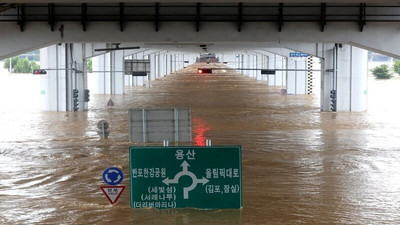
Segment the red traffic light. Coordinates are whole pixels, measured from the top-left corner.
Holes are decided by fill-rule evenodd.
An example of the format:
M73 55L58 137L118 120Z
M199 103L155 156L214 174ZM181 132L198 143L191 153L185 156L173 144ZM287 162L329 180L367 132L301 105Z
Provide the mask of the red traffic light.
M197 71L198 74L208 73L212 73L212 69L206 68L198 68Z
M47 74L47 71L43 69L34 69L33 72L34 76L35 75Z

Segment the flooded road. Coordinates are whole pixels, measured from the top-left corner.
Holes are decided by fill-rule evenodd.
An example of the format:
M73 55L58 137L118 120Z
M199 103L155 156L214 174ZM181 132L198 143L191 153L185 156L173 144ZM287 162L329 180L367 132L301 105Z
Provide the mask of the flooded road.
M154 82L152 88L129 88L126 95L112 97L116 107L105 108L109 96L92 95L89 112L49 112L0 110L0 224L226 224L400 224L400 121L399 106L374 110L364 113L320 113L319 100L316 96L281 96L278 88L267 88L265 83L258 83L252 79L232 72L197 76L193 66ZM192 111L193 145L204 145L206 138L212 139L213 145L243 145L243 210L205 210L183 209L173 210L131 209L129 205L129 188L124 192L117 205L111 206L98 187L103 184L101 176L104 169L111 166L121 167L126 176L122 184L129 187L128 136L128 109L144 107L190 107ZM109 140L99 140L96 130L96 122L102 119L109 121L111 132ZM391 93L384 93L396 102L396 89ZM380 92L380 88L369 90Z

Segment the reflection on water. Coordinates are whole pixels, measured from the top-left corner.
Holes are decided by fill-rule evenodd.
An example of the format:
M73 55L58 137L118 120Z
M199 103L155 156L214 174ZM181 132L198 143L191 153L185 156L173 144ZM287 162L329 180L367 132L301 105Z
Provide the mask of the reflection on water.
M206 144L206 140L205 133L210 130L210 127L206 125L208 124L200 118L192 118L192 133L195 135L193 139L193 145L198 146L205 146Z
M153 83L153 88L130 88L124 96L111 96L116 105L110 109L105 107L110 96L92 95L89 112L30 112L2 109L0 113L0 224L228 224L400 224L400 132L400 117L397 110L386 109L382 99L375 99L385 110L372 110L366 113L320 113L318 106L318 99L313 96L283 96L279 94L280 88L267 88L265 83L258 83L250 78L230 72L211 74L206 77L195 73L195 67L190 67ZM111 207L99 188L103 183L101 176L104 169L110 166L118 166L128 175L128 138L127 109L135 107L191 107L194 145L204 145L205 139L211 138L213 145L243 145L243 210L196 210L192 209L164 210L147 209L135 210L129 207L129 187L116 205ZM111 130L110 139L100 141L96 133L96 122L102 119L109 121ZM395 97L378 85L370 90L370 96ZM123 185L129 186L129 178L125 178ZM400 105L392 105L397 109Z

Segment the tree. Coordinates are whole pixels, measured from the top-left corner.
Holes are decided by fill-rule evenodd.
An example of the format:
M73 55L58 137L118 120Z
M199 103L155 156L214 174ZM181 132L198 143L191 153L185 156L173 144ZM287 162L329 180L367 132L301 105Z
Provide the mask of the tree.
M12 64L12 72L15 73L32 73L34 69L40 69L40 67L36 62L32 61L30 61L26 58L13 57L11 60ZM9 67L10 59L6 59L4 62L4 68L9 69Z
M39 66L36 62L32 61L30 62L31 66L32 73L34 71L32 70L40 69L40 64Z
M394 72L398 74L399 76L400 74L400 60L395 60L394 63L393 68Z
M19 57L15 57L11 58L12 69L13 68L14 68L17 63L19 59ZM10 63L10 58L9 58L5 60L4 59L4 63L3 67L6 69L9 69Z
M389 66L387 65L380 65L382 66L378 66L371 70L376 79L389 79L393 77L393 75L389 70Z
M32 68L31 64L27 58L22 58L24 59L19 59L17 62L17 63L14 68L14 73L28 73L32 72Z
M89 58L87 60L87 70L91 73L93 71L92 68L92 60L93 59Z

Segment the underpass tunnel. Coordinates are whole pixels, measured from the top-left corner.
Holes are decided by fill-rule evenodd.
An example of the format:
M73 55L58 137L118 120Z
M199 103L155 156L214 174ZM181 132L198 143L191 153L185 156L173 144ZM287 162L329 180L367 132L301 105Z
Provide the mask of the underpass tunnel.
M102 223L141 224L328 224L398 224L400 217L398 210L400 202L400 133L399 105L395 105L399 82L388 85L386 81L371 81L367 60L369 51L373 50L392 56L400 56L399 33L393 24L400 23L398 3L348 3L327 2L299 3L238 2L151 2L116 2L66 3L61 0L55 0L51 3L0 3L0 29L7 32L0 36L0 59L40 48L40 70L26 75L0 74L0 93L3 97L0 113L0 159L2 172L0 176L0 224L58 224L62 221L74 224ZM228 154L200 158L201 152L193 150L189 157L182 157L191 164L181 164L178 152L171 152L171 158L160 154L146 154L141 166L132 167L128 147L158 145L163 152L169 146L215 150L221 146L241 146L240 166L243 170L240 190L243 194L243 208L208 210L186 209L158 210L154 203L166 198L164 187L170 187L169 196L173 196L177 171L193 171L198 178L221 179L223 185L211 189L220 199L232 197L232 191L220 192L229 182L226 171L233 167L224 163L230 160ZM110 206L98 188L103 184L101 174L107 166L117 167L126 175L121 184L128 187L116 205ZM146 204L134 204L132 196L135 192L130 184L151 184L141 197ZM151 174L150 168L162 170L156 178L149 176L144 180L136 180L135 173ZM198 164L212 160L219 164L196 171ZM150 164L160 160L164 163L180 163L174 167ZM367 112L371 98L379 107ZM39 112L23 110L37 104ZM211 190L199 183L195 191ZM222 200L206 200L211 207ZM189 186L189 180L182 179L185 187Z
M41 49L41 66L47 73L41 77L41 109L49 111L84 111L90 108L90 94L117 95L125 95L127 87L152 87L152 81L165 77L197 62L200 57L209 54L213 54L220 64L238 73L265 84L265 88L279 88L278 92L284 95L313 95L320 103L321 111L365 111L367 107L367 51L351 45L322 43L316 45L317 51L309 50L304 51L309 44L304 44L304 50L301 43L296 44L300 50L292 48L275 47L254 49L247 47L240 48L240 44L220 46L216 43L207 45L203 44L195 44L179 46L169 45L156 45L141 43L124 43L116 45L112 43L69 43L52 45ZM92 66L88 71L89 60Z
M396 8L389 4L368 5L364 4L344 3L340 5L307 3L295 4L249 3L244 4L222 3L176 4L167 2L160 4L129 3L125 4L108 3L100 4L67 4L63 5L35 3L17 4L6 3L1 5L0 26L1 30L8 30L8 35L0 36L0 59L31 50L46 47L42 54L48 54L48 58L41 63L43 68L48 68L49 79L43 78L42 93L43 110L58 111L87 111L91 102L87 100L87 93L116 95L124 94L127 86L145 86L150 88L153 80L163 77L193 63L194 58L205 52L217 54L222 63L244 75L254 78L258 82L266 82L266 87L280 87L286 95L315 95L318 99L321 111L327 112L344 111L365 111L368 92L366 74L366 50L373 50L393 56L400 56L400 51L397 42L396 33L390 24L399 20L395 15ZM148 60L150 68L146 76L130 76L125 74L125 66L122 60ZM135 46L141 48L134 50L122 49L106 52L94 51L101 48L115 48ZM88 73L86 68L89 59L94 69ZM342 19L331 23L335 16ZM106 20L99 15L109 15ZM261 70L273 70L266 74ZM327 9L332 18L326 16ZM361 18L356 24L354 18ZM280 16L272 18L277 12ZM385 43L379 40L384 37ZM298 19L301 23L295 23Z

